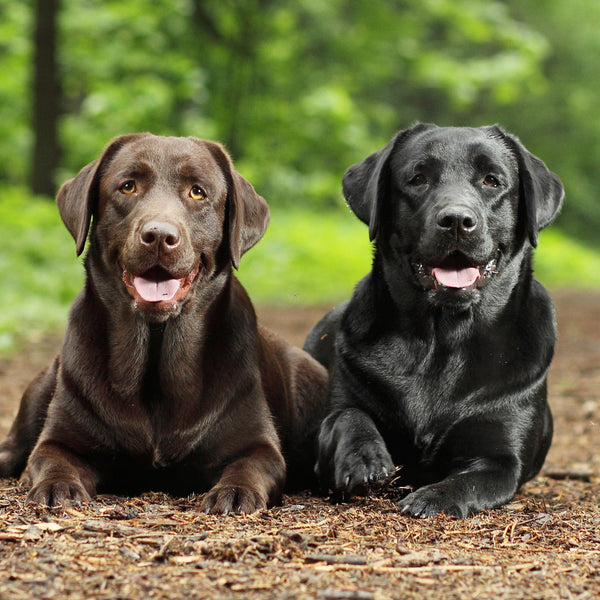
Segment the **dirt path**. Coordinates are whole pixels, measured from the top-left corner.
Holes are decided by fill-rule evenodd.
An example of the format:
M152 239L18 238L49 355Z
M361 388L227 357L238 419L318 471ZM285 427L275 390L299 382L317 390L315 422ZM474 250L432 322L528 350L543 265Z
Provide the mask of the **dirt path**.
M541 476L524 487L509 506L460 521L441 517L422 521L399 516L390 498L359 498L341 506L308 496L287 497L283 506L248 517L213 517L198 513L199 498L178 499L155 493L133 498L101 496L91 506L65 512L23 507L25 487L15 482L0 481L0 599L37 598L152 598L353 599L432 598L581 598L600 598L600 294L554 293L559 319L560 340L550 379L550 397L555 420L555 439ZM53 353L60 340L52 339L40 341L9 363L0 363L0 437L6 433L25 384ZM296 308L292 310L260 310L261 320L298 345L323 310Z

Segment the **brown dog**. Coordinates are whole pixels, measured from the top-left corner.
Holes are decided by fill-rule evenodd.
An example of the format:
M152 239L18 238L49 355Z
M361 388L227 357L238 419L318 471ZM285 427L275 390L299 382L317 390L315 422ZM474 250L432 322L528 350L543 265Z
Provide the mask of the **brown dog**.
M151 489L182 494L209 490L201 506L208 512L253 512L279 501L288 468L291 487L307 487L311 482L316 430L325 407L327 371L303 351L292 347L271 332L258 327L251 301L232 272L243 254L263 236L270 216L266 203L234 168L220 144L191 138L170 138L139 134L115 138L100 158L83 168L77 176L63 185L57 196L60 215L82 253L91 224L90 245L85 261L87 276L85 286L73 304L60 356L27 389L9 436L0 447L0 476L18 476L28 463L32 481L29 502L54 505L87 501L99 490L129 493Z

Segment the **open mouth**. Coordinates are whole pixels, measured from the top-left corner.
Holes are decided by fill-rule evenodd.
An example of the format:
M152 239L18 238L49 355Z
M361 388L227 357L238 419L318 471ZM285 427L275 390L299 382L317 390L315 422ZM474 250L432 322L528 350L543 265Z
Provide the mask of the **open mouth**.
M198 273L198 267L192 270L189 274L182 278L175 278L166 270L157 265L140 275L135 275L124 269L122 279L129 293L142 308L148 307L168 310L175 307L177 303L185 298Z
M478 265L461 252L456 251L449 254L437 264L429 266L419 263L413 265L418 279L423 287L430 289L442 286L449 289L462 290L480 288L497 272L497 267L500 254L499 249L492 259L485 264Z

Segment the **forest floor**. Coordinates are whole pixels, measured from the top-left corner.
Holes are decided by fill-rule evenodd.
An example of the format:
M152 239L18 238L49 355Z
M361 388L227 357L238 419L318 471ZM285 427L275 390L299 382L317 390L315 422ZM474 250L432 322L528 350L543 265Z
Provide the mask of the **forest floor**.
M18 481L0 480L0 599L211 599L221 598L278 599L373 600L438 597L445 599L592 599L600 596L600 293L554 292L559 322L559 344L550 377L550 402L555 420L554 442L541 475L524 486L509 505L462 520L442 517L420 520L398 515L392 497L357 498L339 505L311 495L286 496L283 505L248 516L210 516L199 512L200 497L177 498L151 492L138 497L98 496L91 505L67 510L51 510L23 505L27 487ZM0 438L4 436L14 416L22 390L34 374L48 362L60 343L58 336L36 341L9 361L0 362ZM298 345L323 311L315 308L271 309L258 310L262 321Z

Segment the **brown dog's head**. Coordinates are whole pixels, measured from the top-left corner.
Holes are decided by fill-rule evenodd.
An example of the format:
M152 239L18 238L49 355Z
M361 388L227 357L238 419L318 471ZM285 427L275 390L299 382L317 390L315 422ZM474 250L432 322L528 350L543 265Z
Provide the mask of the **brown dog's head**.
M155 320L178 314L191 288L200 280L208 281L231 264L237 268L242 255L262 237L269 220L268 204L234 168L228 155L219 143L191 138L159 137L148 133L118 137L110 143L101 157L84 167L76 177L66 182L58 192L57 201L62 219L76 242L78 256L82 253L91 226L91 269L102 273L102 282L113 291L116 285L119 294L131 302L133 308Z

